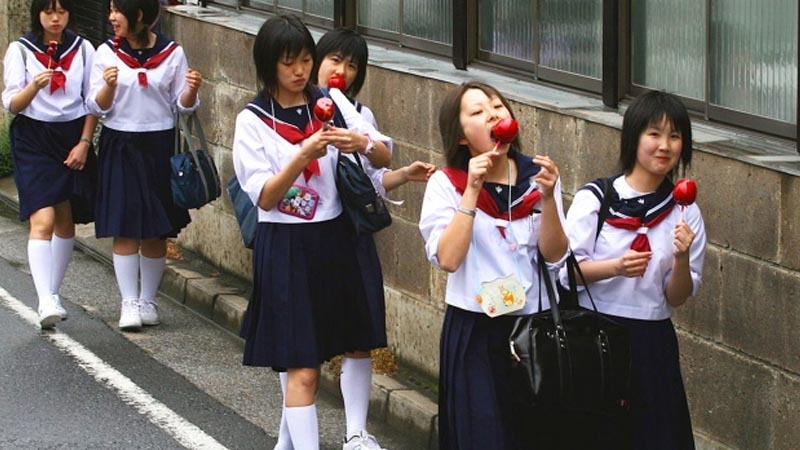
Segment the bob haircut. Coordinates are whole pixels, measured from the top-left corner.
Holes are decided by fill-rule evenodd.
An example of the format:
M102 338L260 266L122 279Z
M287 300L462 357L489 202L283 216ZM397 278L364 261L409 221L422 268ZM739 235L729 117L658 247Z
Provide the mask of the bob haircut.
M276 93L278 84L277 75L278 63L284 58L294 59L300 55L303 51L307 51L314 60L316 55L316 48L313 38L308 30L298 17L288 14L271 17L261 27L255 39L253 47L253 58L256 69L257 78L261 86L262 92L271 95ZM311 84L307 83L304 89L307 98L310 99L312 91Z
M318 42L316 49L318 57L315 61L311 76L311 80L314 84L318 84L318 75L321 64L325 57L334 54L339 54L345 58L350 57L352 62L357 65L357 73L354 80L344 93L351 98L356 97L363 86L366 76L368 57L368 48L366 42L362 36L354 30L345 28L339 28L328 32L323 35Z
M679 164L685 170L690 165L692 156L692 132L690 118L684 105L676 96L660 91L652 91L641 95L634 100L624 114L621 138L619 164L622 171L626 174L631 173L636 163L640 137L650 126L660 124L662 120L666 119L674 130L678 131L681 135L682 147ZM669 178L673 179L677 171L677 166L669 173Z
M129 32L134 31L138 22L138 12L142 10L142 21L143 27L139 32L134 35L134 40L141 45L145 45L148 43L150 30L157 20L160 10L159 0L109 0L109 8L112 3L121 12L128 22Z
M72 0L32 0L30 10L31 27L30 29L33 34L43 39L44 29L41 23L40 17L40 13L49 9L55 9L58 4L69 13L71 18L73 5Z
M461 100L464 94L470 89L478 89L484 92L489 98L498 97L514 119L514 114L507 100L498 90L491 86L480 82L470 81L453 88L448 92L442 102L439 112L439 127L447 166L461 169L467 171L469 161L472 157L467 146L458 142L464 137L463 128L460 121ZM510 151L522 151L518 135L511 143Z

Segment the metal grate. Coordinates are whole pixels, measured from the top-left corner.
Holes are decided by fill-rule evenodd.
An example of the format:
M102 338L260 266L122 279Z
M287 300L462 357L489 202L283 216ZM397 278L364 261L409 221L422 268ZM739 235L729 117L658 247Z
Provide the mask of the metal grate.
M73 3L73 10L70 16L72 28L79 34L85 37L96 46L109 37L111 33L108 21L107 1L103 0L81 0L83 1Z

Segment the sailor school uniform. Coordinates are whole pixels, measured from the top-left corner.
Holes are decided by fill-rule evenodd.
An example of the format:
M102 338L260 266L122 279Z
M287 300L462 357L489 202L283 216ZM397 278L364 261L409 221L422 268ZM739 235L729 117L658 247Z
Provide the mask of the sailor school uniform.
M673 183L666 179L654 193L637 192L625 180L624 175L613 178L612 198L608 217L595 240L596 228L605 180L599 179L588 184L576 194L567 216L567 233L577 260L602 261L619 257L632 248L638 251L652 251L652 257L643 276L634 278L619 276L591 283L589 289L599 311L612 316L629 330L632 362L631 407L634 446L635 450L691 450L695 449L689 411L680 369L678 343L665 293L672 271L674 229L682 217L696 234L689 251L690 274L693 285L692 295L696 294L701 282L704 257L707 240L702 215L697 204L686 206L684 210L672 198ZM581 306L592 307L584 289L580 294ZM562 269L562 281L567 276Z
M518 173L515 185L484 182L473 221L473 233L467 256L456 271L448 274L445 298L447 304L440 343L439 408L439 448L470 450L486 449L511 450L531 448L519 432L531 427L522 421L530 416L515 409L510 383L510 361L508 339L516 317L521 314L530 314L539 310L539 283L537 268L538 241L541 224L541 208L540 193L533 179L540 169L531 158L513 150L508 155L516 162ZM439 265L437 252L441 235L457 213L467 181L467 173L461 169L445 168L431 177L426 188L419 226L425 241L426 254L433 265ZM519 311L491 318L484 313L476 298L482 283L509 275L515 275L526 290L526 306ZM560 179L553 189L560 220L564 223ZM541 310L550 308L546 292L542 289ZM547 263L549 269L556 270L566 258L566 254L555 264ZM508 198L511 188L512 220L508 221Z
M39 91L28 106L16 115L10 127L10 138L15 179L20 199L20 220L27 220L36 210L70 200L74 223L88 223L94 219L94 201L97 166L95 154L90 148L83 170L72 170L63 164L70 151L79 143L88 111L84 101L89 91L89 70L95 50L89 42L67 29L63 34L63 42L58 44L52 57L47 54L48 44L30 32L11 44L4 57L4 89L2 93L3 106L9 110L12 98L18 94L40 73L50 68L54 70L50 84Z
M87 103L93 113L104 116L103 127L100 137L98 199L97 204L96 233L97 237L122 237L139 239L173 237L191 221L188 212L173 204L170 188L170 159L174 150L176 112L187 113L194 111L199 105L199 100L187 109L179 101L186 87L187 62L183 49L175 42L158 33L155 45L150 49L136 50L131 48L126 40L121 41L118 50L110 39L98 47L90 78L91 94ZM97 94L105 84L103 73L108 66L118 67L118 80L112 105L106 110L101 109L96 101Z
M334 179L338 150L330 145L326 155L308 164L287 194L287 201L299 192L312 198L316 208L299 215L290 209L276 206L269 210L258 209L259 220L253 254L254 286L241 331L245 344L243 364L270 367L277 370L300 367L316 367L333 356L352 351L366 351L386 345L384 320L370 303L362 277L362 268L356 253L357 239L343 212ZM324 94L316 89L309 104L284 108L270 98L262 95L252 100L237 116L234 137L233 158L236 175L242 188L256 205L266 182L280 171L298 152L304 139L323 127L312 115L313 105ZM331 90L330 95L336 104L335 126L355 129L368 134L375 140L391 145L391 140L370 126L338 90Z

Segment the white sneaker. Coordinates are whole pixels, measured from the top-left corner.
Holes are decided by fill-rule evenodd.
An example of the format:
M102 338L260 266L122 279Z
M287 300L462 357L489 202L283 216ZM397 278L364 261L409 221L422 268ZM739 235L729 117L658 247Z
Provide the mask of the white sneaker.
M384 450L377 441L375 437L369 434L364 429L358 434L352 436L344 442L342 450Z
M130 299L128 300L122 300L121 307L121 311L119 323L119 328L122 330L137 330L142 326L142 322L138 306L138 301Z
M138 300L138 307L142 325L149 325L147 326L157 325L160 323L158 313L158 309L155 300Z
M62 303L58 294L53 294L53 300L55 304L56 309L62 317L62 320L66 320L68 318L68 314Z
M51 297L43 297L39 299L38 311L39 315L39 322L42 329L52 329L56 324L62 320L62 316L57 308L53 298Z

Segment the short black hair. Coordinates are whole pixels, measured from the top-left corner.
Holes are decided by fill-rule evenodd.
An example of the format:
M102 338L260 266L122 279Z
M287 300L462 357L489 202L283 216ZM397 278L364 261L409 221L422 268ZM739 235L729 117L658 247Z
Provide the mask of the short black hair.
M271 17L262 25L255 39L253 47L253 56L257 77L262 93L275 95L277 87L277 66L283 57L294 58L306 50L315 60L316 48L313 38L308 30L298 17L290 14ZM311 98L311 88L309 82L305 88L307 98Z
M466 92L472 89L477 89L483 92L488 98L497 97L509 111L511 118L515 118L513 111L507 99L493 86L477 81L470 81L450 88L441 103L439 113L439 128L446 162L446 166L461 169L467 172L469 161L472 156L467 146L459 143L464 136L463 127L460 121L461 105L462 98ZM519 134L511 143L509 151L522 151Z
M70 20L72 17L72 0L32 0L30 10L31 28L31 32L35 35L43 39L44 31L40 18L40 14L41 12L51 8L56 8L56 4L58 4L70 14Z
M325 57L331 54L338 53L345 58L349 57L358 67L356 76L354 80L347 88L345 94L352 98L357 96L363 86L366 76L368 57L368 48L365 39L358 33L354 30L347 28L341 28L329 31L322 36L317 44L317 52L318 58L315 58L311 76L311 80L314 84L318 84L318 74L320 66Z
M144 45L148 43L150 30L157 19L160 11L160 7L159 0L109 0L109 9L111 3L123 14L128 22L129 32L133 31L138 21L138 11L142 10L142 22L144 26L134 37L137 43Z
M647 128L666 119L670 124L672 128L681 134L682 148L679 165L682 164L684 172L691 162L692 154L692 129L688 111L679 98L674 95L661 91L651 91L637 97L631 104L624 114L621 137L619 162L620 168L626 174L630 174L636 165L639 141L642 134ZM674 178L677 167L669 173L670 178Z

